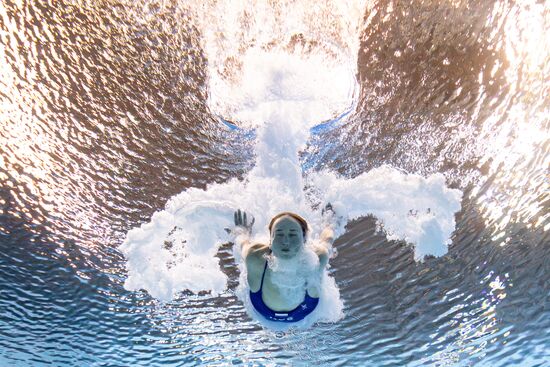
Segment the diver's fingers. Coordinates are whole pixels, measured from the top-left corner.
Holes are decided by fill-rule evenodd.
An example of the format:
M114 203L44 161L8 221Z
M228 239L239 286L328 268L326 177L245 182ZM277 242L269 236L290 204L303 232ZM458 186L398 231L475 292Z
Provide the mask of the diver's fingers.
M234 213L234 224L237 225L238 225L238 215L236 210Z
M243 226L246 227L247 227L247 216L246 212L243 212Z
M255 219L252 215L252 219L250 224L249 227L252 228L252 227L255 222Z
M324 215L328 212L332 212L334 214L335 212L330 202L328 202L322 210L322 215Z

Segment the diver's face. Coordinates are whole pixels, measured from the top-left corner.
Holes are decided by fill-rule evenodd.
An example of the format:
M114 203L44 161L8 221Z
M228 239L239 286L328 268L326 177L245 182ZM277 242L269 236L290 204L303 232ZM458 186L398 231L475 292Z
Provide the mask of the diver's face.
M272 226L271 239L271 248L274 255L281 258L288 259L292 258L300 252L304 243L304 239L302 229L299 223L291 217L287 216L283 216L276 221Z

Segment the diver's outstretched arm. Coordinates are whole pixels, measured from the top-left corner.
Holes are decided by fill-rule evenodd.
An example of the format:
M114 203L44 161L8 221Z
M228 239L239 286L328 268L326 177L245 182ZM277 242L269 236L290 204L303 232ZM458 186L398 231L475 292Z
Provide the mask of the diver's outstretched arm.
M329 258L335 257L336 251L332 246L335 239L335 229L342 218L337 216L330 202L324 207L321 212L323 219L324 227L319 237L315 252L318 254L320 262L320 269L324 269L328 263Z

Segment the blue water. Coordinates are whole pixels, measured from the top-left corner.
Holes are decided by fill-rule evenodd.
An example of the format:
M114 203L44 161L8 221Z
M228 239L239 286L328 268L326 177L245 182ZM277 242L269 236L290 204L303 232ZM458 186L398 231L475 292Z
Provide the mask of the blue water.
M383 0L366 9L357 59L358 96L351 110L319 123L301 156L304 170L332 169L349 178L385 164L420 175L442 172L450 186L465 191L448 255L415 263L411 246L376 231L376 218L368 217L349 223L345 234L334 243L339 255L331 260L330 271L340 290L346 316L337 323L320 323L309 329L278 332L267 329L251 318L235 294L240 274L229 243L217 254L229 288L219 296L185 291L165 304L140 291L125 291L126 261L118 249L128 230L148 221L169 199L185 189L244 176L254 164L254 132L247 129L228 129L208 107L207 61L199 33L191 12L181 11L177 3L108 1L100 4L64 2L4 1L0 5L0 366L199 366L255 365L266 366L550 366L550 217L548 207L550 151L550 40L549 5L544 2L467 1L399 4Z

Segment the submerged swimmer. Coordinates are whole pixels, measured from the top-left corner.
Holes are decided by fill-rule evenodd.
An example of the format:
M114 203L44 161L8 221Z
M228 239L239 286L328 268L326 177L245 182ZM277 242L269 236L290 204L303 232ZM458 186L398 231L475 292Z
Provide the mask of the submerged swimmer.
M286 212L281 213L273 217L269 225L270 237L270 245L253 243L250 240L254 219L248 222L246 213L239 210L234 215L237 236L236 243L240 246L243 258L245 262L251 302L257 312L268 320L282 322L296 322L302 320L314 310L318 305L321 292L321 278L329 257L328 250L334 239L334 233L331 226L327 226L321 234L319 243L314 246L305 246L308 230L307 222L297 214Z

